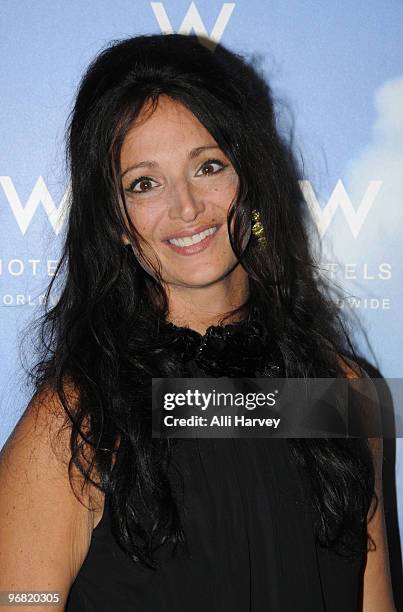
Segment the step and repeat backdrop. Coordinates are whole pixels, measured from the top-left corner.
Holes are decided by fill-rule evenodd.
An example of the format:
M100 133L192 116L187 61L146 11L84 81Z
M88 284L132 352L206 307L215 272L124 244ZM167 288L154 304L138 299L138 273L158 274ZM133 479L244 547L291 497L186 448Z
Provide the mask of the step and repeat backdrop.
M282 129L294 130L295 149L304 162L304 180L300 187L323 241L323 266L327 276L345 290L342 308L366 330L356 334L360 350L379 375L391 379L403 378L402 349L403 316L402 251L403 237L403 77L402 48L403 4L398 0L321 0L242 0L224 3L214 0L148 2L144 0L63 0L3 0L0 10L0 127L0 211L1 233L0 260L1 355L0 364L0 448L5 442L31 395L20 360L34 359L34 348L20 352L20 341L26 325L40 314L46 286L55 272L64 224L63 208L68 185L64 161L64 127L81 74L94 55L111 40L144 33L196 32L259 61L273 89ZM403 440L387 439L385 475L390 517L403 528Z

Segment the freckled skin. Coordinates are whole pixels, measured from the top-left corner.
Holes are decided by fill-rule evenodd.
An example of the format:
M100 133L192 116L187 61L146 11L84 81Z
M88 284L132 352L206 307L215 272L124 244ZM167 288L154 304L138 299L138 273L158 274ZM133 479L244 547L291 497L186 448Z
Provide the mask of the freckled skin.
M121 152L121 161L122 182L129 216L136 229L148 244L142 243L142 251L148 259L157 265L157 256L161 263L162 280L170 287L199 288L222 282L246 286L246 272L238 263L231 247L226 225L229 207L236 196L239 183L238 177L229 160L219 148L206 149L193 159L189 159L188 152L197 147L217 144L208 131L186 107L166 96L160 96L157 108L150 116L144 109L124 140ZM179 255L162 241L184 229L201 225L222 224L208 248L190 256ZM143 160L158 162L158 167L143 167L125 171ZM222 166L206 161L216 159L228 166L218 172ZM143 260L142 266L152 274L151 270ZM134 182L141 177L147 177L133 186ZM130 188L136 190L135 194L126 191Z

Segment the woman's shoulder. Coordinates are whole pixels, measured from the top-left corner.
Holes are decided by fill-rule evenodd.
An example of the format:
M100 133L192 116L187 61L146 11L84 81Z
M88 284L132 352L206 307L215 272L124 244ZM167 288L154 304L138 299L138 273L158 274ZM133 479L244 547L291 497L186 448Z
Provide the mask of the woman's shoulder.
M71 429L68 418L57 392L49 386L44 386L31 400L0 453L0 533L2 566L1 581L3 589L43 590L44 583L52 590L67 591L84 558L90 542L94 518L93 508L95 496L86 487L80 472L71 461L70 439ZM66 396L73 407L79 395L75 387L68 382L65 387Z
M40 465L44 468L44 475L54 469L64 476L70 460L70 431L68 415L64 409L57 392L48 384L35 393L6 442L1 452L2 465L13 465L15 469L19 468L28 471ZM70 405L74 406L78 397L77 391L70 385L65 387L65 392Z

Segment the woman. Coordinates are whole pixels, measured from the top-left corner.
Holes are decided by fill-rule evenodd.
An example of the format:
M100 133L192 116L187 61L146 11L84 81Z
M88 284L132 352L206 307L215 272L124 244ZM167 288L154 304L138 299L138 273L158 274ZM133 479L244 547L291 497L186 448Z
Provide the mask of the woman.
M111 45L94 60L82 80L69 126L68 148L71 177L71 198L66 239L58 273L66 272L60 299L41 321L46 350L33 371L36 393L3 452L1 467L1 590L56 591L69 600L55 609L107 611L223 610L256 611L393 611L381 493L381 446L378 440L303 439L165 440L151 439L150 377L214 376L359 377L359 368L345 356L351 353L338 314L316 275L295 162L277 130L270 89L251 64L219 45L212 53L193 36L155 35L133 38ZM370 541L377 547L367 553Z

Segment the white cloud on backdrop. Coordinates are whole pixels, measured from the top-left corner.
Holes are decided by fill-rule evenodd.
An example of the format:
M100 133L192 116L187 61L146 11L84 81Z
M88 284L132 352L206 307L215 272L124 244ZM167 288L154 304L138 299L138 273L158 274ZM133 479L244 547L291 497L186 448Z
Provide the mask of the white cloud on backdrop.
M368 145L361 153L358 158L352 161L346 172L346 183L352 198L356 201L360 199L370 180L382 180L383 184L377 198L376 204L372 208L364 237L376 238L376 245L371 245L381 252L384 246L383 239L392 240L393 245L397 247L401 237L401 224L403 217L403 76L384 83L375 93L374 99L377 116L372 132L372 139Z
M371 181L382 181L382 185L378 193L357 239L353 238L344 218L339 211L328 231L335 255L343 261L350 259L378 262L391 257L396 265L400 259L400 250L403 239L403 75L381 85L374 93L374 103L376 111L376 118L372 127L370 140L367 146L348 165L343 177L343 182L355 209L357 209Z

